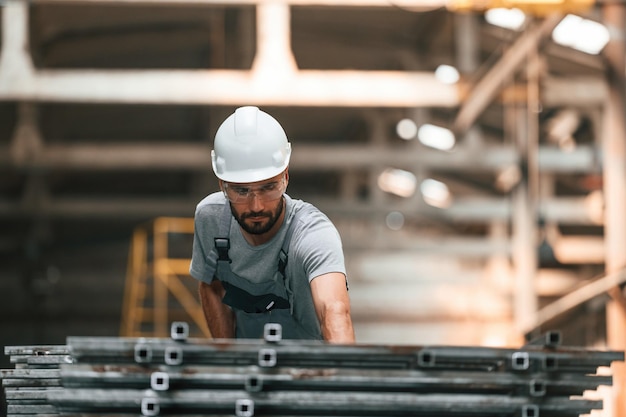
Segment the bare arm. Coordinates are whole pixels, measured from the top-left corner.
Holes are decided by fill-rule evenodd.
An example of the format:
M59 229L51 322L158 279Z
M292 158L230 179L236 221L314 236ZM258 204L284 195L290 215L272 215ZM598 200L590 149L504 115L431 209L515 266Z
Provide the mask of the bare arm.
M225 292L224 288L219 280L215 280L210 284L200 281L199 288L199 295L206 321L213 338L234 338L235 334L235 324L234 315L231 309L221 301Z
M325 340L331 343L349 344L355 342L355 338L350 313L350 303L347 289L345 276L340 273L328 273L314 278L311 282L311 289L316 312L321 325L322 333Z

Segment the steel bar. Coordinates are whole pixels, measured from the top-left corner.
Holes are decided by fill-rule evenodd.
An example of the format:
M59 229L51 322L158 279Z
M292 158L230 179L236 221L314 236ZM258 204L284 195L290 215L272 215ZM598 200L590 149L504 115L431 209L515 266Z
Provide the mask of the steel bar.
M4 351L5 355L16 356L22 355L27 356L37 356L60 355L65 355L70 354L70 350L68 346L64 345L42 345L38 346L5 346Z
M17 405L7 405L7 412L9 416L14 415L33 415L40 416L45 413L46 414L58 415L57 410L55 406L51 405L24 405L21 404Z
M61 386L61 378L38 379L40 378L32 379L15 379L2 379L2 385L4 388L19 387L56 387Z
M58 379L60 376L60 371L57 369L47 369L43 370L35 369L10 369L8 370L0 370L0 376L3 380L12 379L18 379L22 380L27 379Z
M190 339L185 344L157 338L93 338L71 337L67 340L72 347L74 358L79 363L86 361L101 361L117 363L135 363L138 348L140 355L150 356L146 363L165 364L165 352L168 347L179 347L186 363L221 365L259 365L261 349L276 356L276 366L377 368L390 369L436 369L459 368L466 370L498 370L511 369L520 371L546 368L551 371L556 365L561 370L589 372L600 366L607 366L624 358L623 352L598 351L573 348L544 349L540 346L528 346L521 349L479 347L421 346L329 345L320 343L284 341L278 344L268 345L262 341L244 341L216 340L209 342L203 339Z
M585 399L583 393L613 384L612 376L596 375L597 368L624 359L624 353L560 346L560 338L550 333L518 349L477 347L433 346L335 345L316 342L282 340L280 327L269 327L263 340L212 340L188 338L184 327L178 323L172 329L170 338L144 338L68 337L66 346L46 350L35 347L5 347L17 369L1 371L9 416L79 415L83 416L234 415L238 417L265 416L398 416L402 415L455 417L492 416L553 417L577 416L602 408L602 402Z
M39 402L44 404L47 400L48 394L52 392L57 392L63 389L58 387L55 389L38 389L34 388L30 389L18 389L14 388L5 390L5 396L9 404L14 400L28 401L32 404Z
M54 368L63 363L67 363L71 360L69 348L63 344L56 346L6 346L4 350L6 355L10 355L10 362L19 366L28 365L28 369L45 368Z
M247 391L179 391L160 396L149 390L127 390L69 389L50 393L49 399L63 414L80 412L84 414L139 411L138 398L151 405L153 410L159 410L153 415L179 415L191 413L215 414L220 413L242 416L238 409L241 400L247 400L254 408L254 415L361 416L365 415L376 416L434 415L443 416L488 416L519 415L525 407L536 406L540 416L576 416L587 413L602 406L600 401L584 400L572 400L565 398L550 398L537 401L528 398L503 395L483 396L460 394L449 395L443 394L378 393L340 392L274 392L251 396Z
M147 367L136 365L73 365L61 367L61 373L64 388L87 388L108 387L141 388L151 387L151 377L156 373L167 375L169 389L244 389L251 392L270 391L318 391L322 390L345 391L404 392L477 393L522 393L535 396L552 395L582 395L585 390L595 390L601 385L611 386L612 380L611 376L581 375L562 375L558 378L538 373L527 375L504 373L441 371L331 369L283 368L274 370L270 373L259 367L225 367L185 366L172 369L162 366Z

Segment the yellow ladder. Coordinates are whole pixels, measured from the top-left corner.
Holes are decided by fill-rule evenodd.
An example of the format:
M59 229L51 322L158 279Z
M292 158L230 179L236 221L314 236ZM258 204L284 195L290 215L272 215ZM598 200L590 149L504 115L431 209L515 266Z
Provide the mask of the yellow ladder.
M191 254L194 228L193 218L159 217L148 223L137 227L133 233L129 251L120 334L124 337L169 337L170 323L174 321L186 321L189 325L189 335L197 337L211 337L197 294L198 282L189 275L190 258L184 257L174 257L180 254Z

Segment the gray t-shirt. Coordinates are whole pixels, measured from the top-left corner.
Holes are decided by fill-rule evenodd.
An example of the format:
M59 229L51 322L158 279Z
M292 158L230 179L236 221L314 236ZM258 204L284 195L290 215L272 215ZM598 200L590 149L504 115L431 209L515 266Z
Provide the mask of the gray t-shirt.
M298 223L294 224L293 233L288 251L288 259L285 284L289 293L294 317L309 333L321 339L321 331L314 307L309 283L316 277L331 272L339 272L346 275L341 239L334 225L324 214L309 204L285 195L286 203L285 221L276 236L263 245L253 246L246 241L236 220L231 215L229 256L232 261L230 267L234 273L254 283L275 279L278 268L279 254L289 225L294 219L295 213L308 207L307 214L297 218ZM190 273L194 278L208 283L212 282L216 263L217 253L214 247L214 238L219 236L220 222L226 201L223 193L217 192L208 196L197 205L195 216L195 226L193 250Z

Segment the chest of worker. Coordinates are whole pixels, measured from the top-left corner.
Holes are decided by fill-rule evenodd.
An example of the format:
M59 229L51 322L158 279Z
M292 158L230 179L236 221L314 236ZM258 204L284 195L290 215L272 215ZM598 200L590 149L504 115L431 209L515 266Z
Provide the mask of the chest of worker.
M287 278L278 273L282 247L285 237L286 228L282 227L278 234L270 241L261 245L253 246L248 243L243 236L238 226L236 224L231 227L231 231L229 239L230 243L230 247L228 252L230 260L230 270L239 277L243 278L252 283L261 283L269 281L282 280ZM289 273L292 269L292 265L289 265ZM289 261L292 261L290 254Z
M195 237L203 239L202 245L205 249L206 263L209 270L217 270L218 250L215 243L215 239L228 239L228 244L227 254L222 255L229 259L228 266L232 273L252 284L259 284L271 281L290 279L294 274L294 270L297 263L297 252L291 249L293 245L294 228L288 229L294 219L294 205L292 200L286 196L285 221L275 236L269 241L260 245L251 245L245 238L237 222L228 209L227 203L217 194L215 204L211 205L209 210L203 211L202 221L195 224L203 230L199 230ZM286 252L290 261L285 271L287 275L278 274L281 257L281 251ZM287 233L291 234L287 240Z

